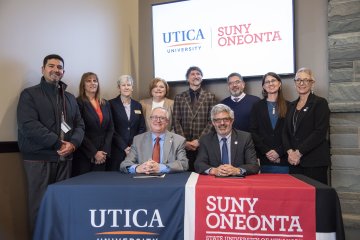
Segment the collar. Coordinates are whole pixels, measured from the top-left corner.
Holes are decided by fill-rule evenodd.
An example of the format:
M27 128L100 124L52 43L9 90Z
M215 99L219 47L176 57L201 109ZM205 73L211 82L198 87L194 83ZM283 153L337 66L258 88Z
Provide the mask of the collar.
M235 101L234 98L239 98L239 100L237 101L238 102L242 100L245 96L246 95L243 91L243 93L241 93L241 95L237 97L235 97L231 95L231 97L232 101L237 102Z
M156 134L152 133L151 132L152 141L154 142L158 136ZM165 138L165 133L159 135L160 139L160 141L164 140Z
M230 139L231 141L231 133L233 132L231 132L226 136L225 137L227 140L228 143ZM217 134L218 140L220 142L221 142L223 137Z

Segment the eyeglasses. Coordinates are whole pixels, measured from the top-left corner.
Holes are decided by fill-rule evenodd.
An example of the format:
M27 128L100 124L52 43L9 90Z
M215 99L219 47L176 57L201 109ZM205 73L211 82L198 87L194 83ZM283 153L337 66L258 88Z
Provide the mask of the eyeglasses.
M239 85L243 82L241 80L237 80L233 82L228 82L228 85L231 86L235 85Z
M294 81L297 85L304 84L308 85L310 83L314 81L311 79L303 79L297 78L299 79L294 79Z
M158 121L163 122L167 121L167 117L161 116L150 116L150 119L155 122Z
M218 124L222 122L223 120L224 123L228 123L233 119L229 117L227 118L217 118L216 120L216 118L212 120L214 123Z
M273 79L272 80L266 81L265 80L264 85L269 85L274 83L278 81L279 80Z

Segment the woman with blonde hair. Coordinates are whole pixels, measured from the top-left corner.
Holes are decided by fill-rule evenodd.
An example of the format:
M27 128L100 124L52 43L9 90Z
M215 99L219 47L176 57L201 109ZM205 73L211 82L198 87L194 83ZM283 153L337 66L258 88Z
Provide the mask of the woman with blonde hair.
M169 86L167 82L163 79L161 78L154 78L151 82L149 86L149 94L151 97L140 101L141 104L143 109L145 120L146 118L146 124L147 130L150 130L150 117L152 109L156 108L157 107L161 107L165 108L168 112L170 116L172 116L174 101L170 99L166 98L169 92ZM170 131L172 130L172 117L170 117L169 122L167 129Z
M294 81L296 90L298 94L298 99L291 103L285 121L285 126L283 134L283 142L285 151L288 153L288 161L290 165L290 173L298 174L302 174L326 184L328 183L328 168L330 164L330 149L327 137L329 126L330 111L327 100L314 94L313 90L315 82L315 78L313 72L307 68L300 68L296 73Z

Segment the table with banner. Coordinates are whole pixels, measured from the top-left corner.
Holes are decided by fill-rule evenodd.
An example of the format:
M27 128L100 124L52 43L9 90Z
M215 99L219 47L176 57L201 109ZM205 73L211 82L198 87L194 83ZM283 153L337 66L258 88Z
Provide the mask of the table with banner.
M330 187L301 175L271 174L259 174L242 178L219 178L187 172L174 174L167 174L163 177L149 178L135 178L131 175L114 172L93 172L50 185L47 190L40 207L33 239L71 240L76 239L99 240L168 240L179 239L194 240L200 239L213 240L300 240L345 239L340 205L336 191Z

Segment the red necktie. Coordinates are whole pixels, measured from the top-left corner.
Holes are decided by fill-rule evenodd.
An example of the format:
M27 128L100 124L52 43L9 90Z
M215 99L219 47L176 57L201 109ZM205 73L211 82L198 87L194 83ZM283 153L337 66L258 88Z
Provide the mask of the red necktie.
M159 140L160 142L160 137L158 137L157 136L156 141L154 145L153 151L152 158L155 162L160 163L160 145Z

